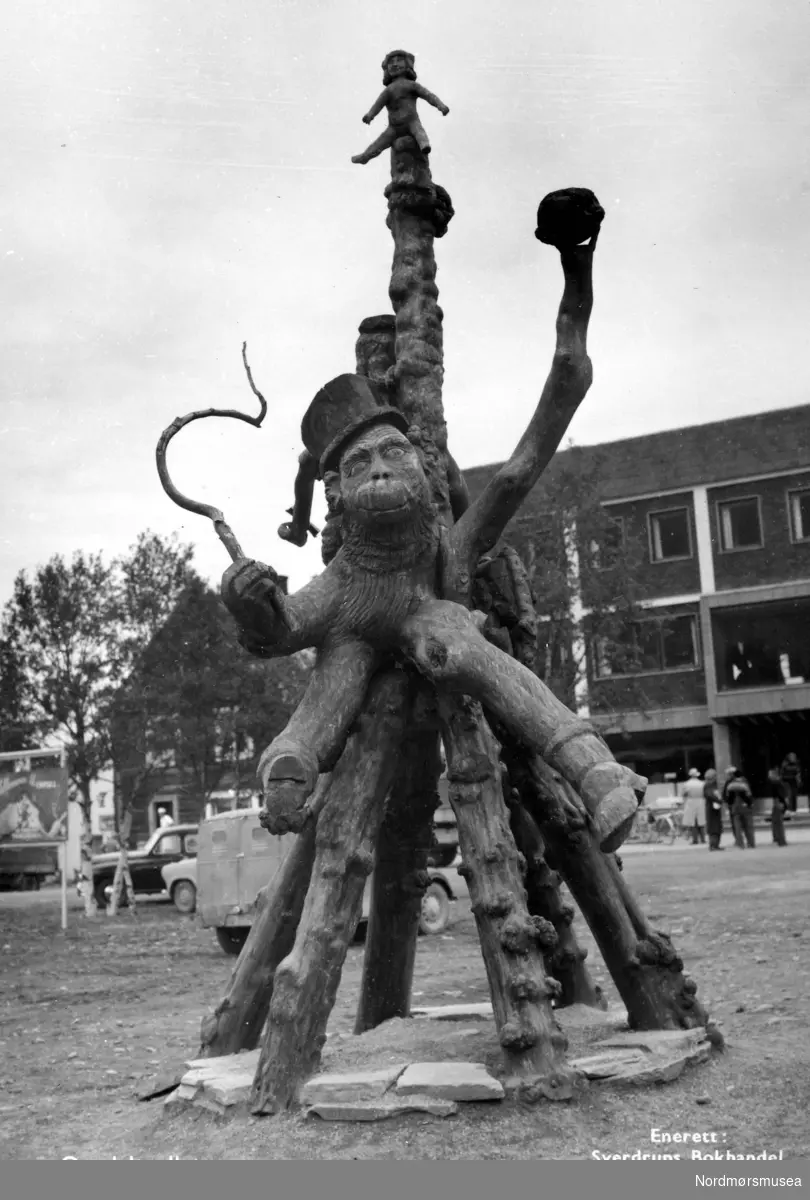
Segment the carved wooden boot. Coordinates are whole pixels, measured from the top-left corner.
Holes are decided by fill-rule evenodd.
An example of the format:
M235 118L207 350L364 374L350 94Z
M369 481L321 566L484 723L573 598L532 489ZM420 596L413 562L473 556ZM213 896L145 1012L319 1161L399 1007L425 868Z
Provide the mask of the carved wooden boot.
M318 781L319 772L317 759L312 751L301 743L288 741L281 736L265 750L260 760L258 772L264 795L265 808L260 817L261 824L271 833L277 835L300 832L309 819L310 809L308 802L314 791Z

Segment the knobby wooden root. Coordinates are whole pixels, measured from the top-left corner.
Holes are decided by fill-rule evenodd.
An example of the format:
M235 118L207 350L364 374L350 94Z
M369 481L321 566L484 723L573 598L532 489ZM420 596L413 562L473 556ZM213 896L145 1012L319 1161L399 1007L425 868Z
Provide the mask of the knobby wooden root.
M253 1049L258 1045L271 1002L275 973L279 965L292 949L310 881L315 854L315 818L295 839L291 849L272 881L258 893L255 918L230 980L226 994L213 1012L202 1020L200 1057L215 1057Z
M391 152L391 184L384 190L389 204L388 225L395 243L389 293L395 316L395 376L399 406L421 438L426 453L426 464L438 510L449 520L450 509L446 470L447 431L442 408L443 359L442 314L438 301L434 247L434 206L435 192L428 160L409 137L396 140Z
M539 758L507 752L510 777L519 790L524 805L535 820L545 842L548 862L559 872L571 892L598 945L606 965L628 1011L631 1028L642 1030L705 1027L709 1018L696 996L696 984L683 973L683 964L667 935L652 931L620 873L614 856L603 854L589 825L572 828L565 810L572 802L567 784Z
M373 869L374 852L386 797L397 771L408 716L406 678L402 672L388 672L372 681L366 704L332 776L327 799L318 820L312 881L308 891L292 951L277 968L262 1049L251 1096L251 1110L257 1114L276 1113L295 1103L300 1085L317 1069L326 1035L326 1025L333 1006L345 957L360 917L365 881Z
M491 645L462 605L446 601L423 604L418 613L405 622L405 649L416 667L438 687L475 695L511 737L561 771L575 787L591 816L603 850L617 848L629 831L647 782L614 760L606 744L593 730L570 712L530 669Z
M586 965L587 950L579 945L573 928L574 908L564 900L561 890L561 878L548 864L545 857L545 847L537 825L518 801L509 804L511 826L519 852L523 854L527 865L525 881L528 911L534 916L543 918L554 927L558 943L545 959L561 989L557 1004L558 1008L579 1004L605 1010L607 1003L601 988L594 982Z
M411 991L422 900L429 878L427 872L434 814L438 801L437 782L441 768L436 731L425 730L412 733L405 742L399 775L388 798L378 841L360 996L355 1031L359 1034L395 1017L407 1017L410 1012Z
M375 322L377 344L358 342L358 369L374 378L410 422L409 436L419 447L441 521L452 521L447 475L447 434L442 407L443 358L442 349L442 313L439 307L434 249L436 196L428 160L411 138L398 139L391 151L391 183L386 189L389 211L387 220L394 246L389 293L394 315L393 324ZM379 842L356 1031L371 1028L391 1017L408 1014L418 927L437 792L439 768L435 733L414 729L402 761L403 774L389 801ZM385 378L375 378L381 369Z
M554 1018L551 1003L560 987L547 973L543 954L553 951L557 939L553 927L544 919L531 917L527 909L520 864L503 798L497 747L479 705L467 699L440 698L440 713L448 762L451 801L457 820L460 847L489 982L499 1040L512 1075L523 1077L529 1098L566 1099L572 1095L572 1074L565 1061L567 1040Z

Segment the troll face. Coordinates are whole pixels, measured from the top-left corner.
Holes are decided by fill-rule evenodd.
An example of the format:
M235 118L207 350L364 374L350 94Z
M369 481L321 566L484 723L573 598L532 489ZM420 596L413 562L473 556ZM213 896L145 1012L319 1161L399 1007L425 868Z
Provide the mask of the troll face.
M391 424L379 423L366 428L350 441L340 457L339 473L327 482L333 487L339 482L343 512L364 526L386 526L403 524L414 519L429 503L429 490L426 476L418 452L407 438Z

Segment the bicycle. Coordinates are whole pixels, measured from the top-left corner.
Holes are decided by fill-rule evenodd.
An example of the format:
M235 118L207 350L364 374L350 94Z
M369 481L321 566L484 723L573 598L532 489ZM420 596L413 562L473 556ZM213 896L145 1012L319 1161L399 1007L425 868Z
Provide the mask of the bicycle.
M647 809L641 808L638 812L628 840L648 844L654 844L659 843L673 845L680 831L679 814L656 814Z
M679 818L679 814L664 814L656 818L656 830L658 834L658 840L670 845L674 844L678 837L682 832L682 824Z

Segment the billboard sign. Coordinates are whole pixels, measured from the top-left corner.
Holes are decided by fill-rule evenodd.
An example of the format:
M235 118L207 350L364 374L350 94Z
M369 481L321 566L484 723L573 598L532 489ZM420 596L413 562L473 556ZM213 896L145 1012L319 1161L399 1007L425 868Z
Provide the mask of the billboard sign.
M67 833L68 777L59 751L15 755L9 754L0 755L0 843L20 843L65 840Z

